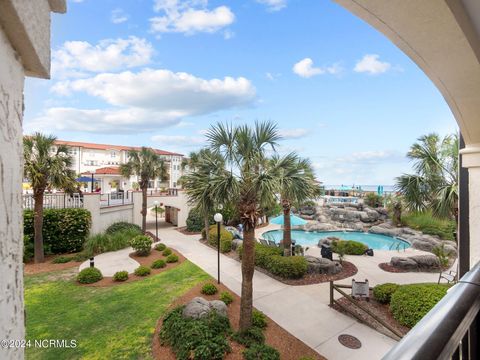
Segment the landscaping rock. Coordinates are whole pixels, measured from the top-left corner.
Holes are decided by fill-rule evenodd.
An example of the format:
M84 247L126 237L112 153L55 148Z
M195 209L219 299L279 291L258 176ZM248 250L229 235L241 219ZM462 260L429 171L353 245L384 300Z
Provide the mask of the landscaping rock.
M209 301L201 297L195 297L186 305L182 313L182 316L196 319L205 317L212 311L216 311L219 315L227 316L227 308L226 304L222 301L218 300Z
M232 242L232 250L236 250L237 248L243 244L243 240L239 239L234 239Z
M418 268L418 264L413 260L409 258L405 257L392 257L391 260L391 265L397 267L401 269L409 270L413 270Z
M328 259L311 256L307 255L305 258L307 262L307 273L314 274L336 274L342 271L342 267L340 263L335 262Z
M434 255L417 255L415 256L410 256L409 259L411 259L416 262L418 267L421 268L438 268L440 265L438 258Z

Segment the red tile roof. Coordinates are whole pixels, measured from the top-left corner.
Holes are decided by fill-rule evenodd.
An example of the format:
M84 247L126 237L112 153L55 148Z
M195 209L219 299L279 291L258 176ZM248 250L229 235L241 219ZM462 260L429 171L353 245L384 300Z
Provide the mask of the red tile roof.
M95 170L95 174L99 174L98 175L102 174L107 175L120 175L120 171L119 167L104 167Z
M124 150L128 151L129 150L137 150L137 151L141 149L141 147L136 147L117 145L102 144L82 142L70 141L61 140L57 140L56 143L60 145L65 145L73 147L80 147L88 149L107 150L117 150L119 151ZM183 154L171 152L163 150L151 148L158 154L161 155L166 155L183 156Z

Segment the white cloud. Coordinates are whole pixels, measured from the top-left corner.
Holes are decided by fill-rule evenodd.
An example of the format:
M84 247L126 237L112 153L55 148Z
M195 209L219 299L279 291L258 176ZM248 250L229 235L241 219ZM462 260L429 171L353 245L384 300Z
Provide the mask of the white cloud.
M379 74L387 72L391 68L391 64L387 62L383 62L379 60L379 55L375 54L366 54L362 59L357 62L353 71L361 73L365 72L371 74Z
M287 5L287 0L257 0L258 3L266 5L269 11L278 11L286 7Z
M119 24L127 21L129 17L127 13L125 13L123 9L119 8L112 10L111 15L111 22L115 24Z
M205 144L206 140L205 137L188 136L178 135L156 135L151 137L151 141L155 142L161 145L182 146L190 147L191 146L196 146Z
M58 49L52 52L52 71L55 77L80 76L85 76L85 72L94 72L113 71L125 68L131 68L141 66L150 63L154 52L152 45L146 40L132 36L127 39L106 39L101 41L97 44L93 45L85 41L70 41L66 42Z
M342 69L339 64L334 64L330 66L322 67L315 67L312 58L305 58L293 65L293 72L298 75L305 78L309 78L316 75L324 74L328 73L329 74L336 74L341 73Z
M281 129L278 131L280 135L283 139L296 139L304 137L308 135L308 130L303 128L296 128L292 129Z
M190 35L200 32L213 33L232 24L235 19L234 13L226 6L220 6L210 10L207 8L208 0L155 0L154 7L154 11L162 13L162 16L150 17L151 31L157 33L182 33Z

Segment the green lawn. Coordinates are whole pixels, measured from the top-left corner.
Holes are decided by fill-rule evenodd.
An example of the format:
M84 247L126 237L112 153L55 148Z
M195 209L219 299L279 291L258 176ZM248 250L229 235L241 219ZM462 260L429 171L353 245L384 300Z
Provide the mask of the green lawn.
M109 288L82 287L77 285L67 271L50 273L25 277L25 299L27 315L27 339L76 339L78 346L72 349L27 349L27 359L150 359L151 342L156 322L163 314L173 300L201 281L208 279L208 275L192 263L187 261L170 270L139 281Z

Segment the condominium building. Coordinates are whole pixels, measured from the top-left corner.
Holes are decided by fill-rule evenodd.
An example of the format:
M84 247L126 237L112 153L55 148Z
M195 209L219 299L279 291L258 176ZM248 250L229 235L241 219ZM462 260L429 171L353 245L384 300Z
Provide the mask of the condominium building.
M95 180L95 186L101 189L102 192L109 192L116 189L127 190L135 188L139 180L137 176L126 178L121 175L119 169L120 165L128 162L128 152L131 150L141 150L137 147L80 142L57 140L57 145L65 145L69 147L70 153L74 160L72 168L77 174L85 176L93 176ZM184 156L182 154L156 149L152 149L165 161L169 174L169 178L165 183L158 179L152 180L149 185L151 189L174 188L179 188L178 181L182 174L182 160Z

